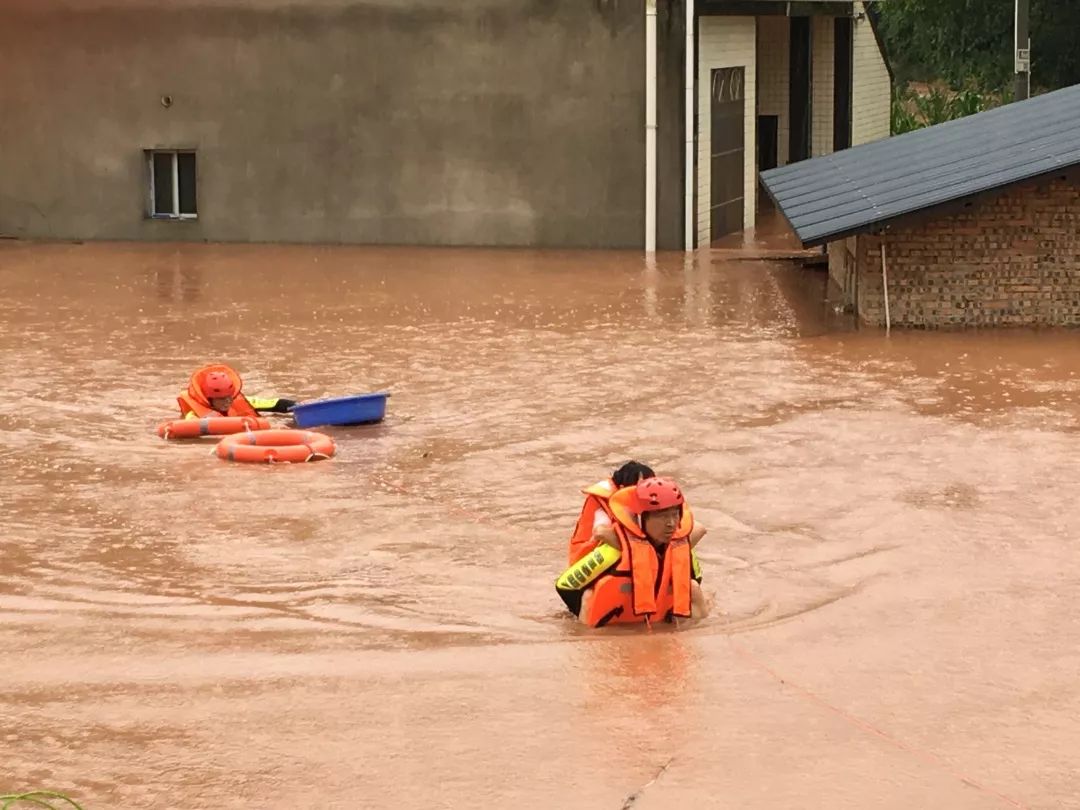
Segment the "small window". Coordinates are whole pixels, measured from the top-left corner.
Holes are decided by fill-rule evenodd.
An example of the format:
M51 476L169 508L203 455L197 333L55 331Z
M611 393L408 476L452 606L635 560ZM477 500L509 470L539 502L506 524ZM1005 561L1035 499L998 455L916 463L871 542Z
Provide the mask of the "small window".
M153 150L147 152L150 188L149 193L149 213L151 217L171 219L193 219L197 217L196 192L196 154L192 151Z

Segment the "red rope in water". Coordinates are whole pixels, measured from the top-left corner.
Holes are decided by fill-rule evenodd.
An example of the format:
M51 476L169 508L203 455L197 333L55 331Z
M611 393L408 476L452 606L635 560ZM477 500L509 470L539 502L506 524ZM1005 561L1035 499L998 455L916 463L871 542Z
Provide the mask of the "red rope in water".
M1002 793L984 785L955 769L942 759L931 752L906 744L870 723L849 713L806 688L779 674L763 661L730 637L729 641L736 654L754 666L762 670L783 685L788 686L805 699L836 714L852 725L884 740L895 747L945 771L965 784L989 796L994 797L1022 810L1030 810L1026 805Z

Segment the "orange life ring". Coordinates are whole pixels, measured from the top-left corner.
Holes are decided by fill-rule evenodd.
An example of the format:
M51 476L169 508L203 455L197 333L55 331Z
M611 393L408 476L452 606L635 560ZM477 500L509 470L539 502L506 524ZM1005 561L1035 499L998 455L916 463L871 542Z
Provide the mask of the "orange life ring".
M225 460L254 463L300 463L329 458L336 454L336 446L332 438L324 434L310 431L287 429L271 429L232 435L221 440L216 447L216 456Z
M164 422L156 428L158 436L165 439L179 439L196 438L209 435L213 436L234 434L247 431L266 430L271 426L269 420L259 417L218 416L195 419L181 419Z

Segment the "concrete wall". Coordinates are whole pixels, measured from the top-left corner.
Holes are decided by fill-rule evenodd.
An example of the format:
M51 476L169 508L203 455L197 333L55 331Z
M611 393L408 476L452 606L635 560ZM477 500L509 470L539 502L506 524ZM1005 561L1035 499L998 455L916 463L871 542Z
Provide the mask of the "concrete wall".
M839 292L842 305L849 311L854 311L857 305L858 285L858 265L857 258L858 242L856 236L834 241L827 244L828 273L830 281L835 290Z
M885 240L891 321L894 326L921 328L949 328L995 326L1080 326L1080 176L1018 186L959 208L955 214L937 216L920 223L893 227L883 236L858 236L855 254L857 277L843 271L850 255L843 241L830 245L830 276L845 289L845 300L854 301L858 315L866 324L883 325L885 321L880 245Z
M745 66L745 88L744 92L745 112L745 163L744 228L753 227L755 220L757 181L756 160L756 17L719 16L699 18L698 91L698 112L697 223L698 247L709 247L711 243L710 210L711 88L711 70L719 68Z
M852 146L890 136L891 100L891 79L884 58L862 3L855 3L855 11L864 15L862 19L855 21L853 35L853 52Z
M758 95L758 115L777 116L778 140L777 156L779 167L788 164L790 129L789 89L790 85L789 67L790 55L790 19L785 16L763 16L758 18L757 35Z
M188 240L639 247L644 243L644 0L186 0L165 3L146 0L6 0L0 39L3 68L0 98L0 233L22 237ZM199 218L193 222L156 221L146 218L147 173L142 149L184 147L198 150ZM669 245L681 241L681 31L669 27L661 58L679 64L678 79L662 74L664 94L677 87L678 105L661 102L660 242ZM671 205L673 177L678 179L678 205ZM174 101L167 110L159 101L167 93Z

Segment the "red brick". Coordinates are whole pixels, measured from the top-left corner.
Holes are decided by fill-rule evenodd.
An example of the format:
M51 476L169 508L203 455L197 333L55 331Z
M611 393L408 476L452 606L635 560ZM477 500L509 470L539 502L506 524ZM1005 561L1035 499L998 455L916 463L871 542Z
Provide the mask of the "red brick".
M976 325L1080 325L1080 185L1056 180L1047 184L1017 186L977 203L959 214L891 228L885 239L888 267L891 317L893 325L920 328L952 328ZM830 246L830 274L864 322L883 325L884 315L880 252L881 236L865 235ZM845 245L854 241L854 255L849 254Z

